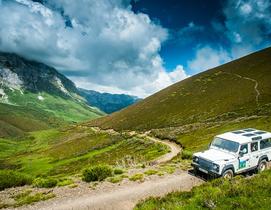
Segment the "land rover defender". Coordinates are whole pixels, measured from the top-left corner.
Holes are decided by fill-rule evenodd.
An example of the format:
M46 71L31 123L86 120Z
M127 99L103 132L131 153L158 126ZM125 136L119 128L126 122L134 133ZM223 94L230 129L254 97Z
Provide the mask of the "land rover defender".
M228 178L228 179L232 178L235 174L239 174L248 171L252 170L256 170L259 172L263 171L268 168L268 163L271 159L271 133L269 132L258 130L251 128L246 129L238 130L226 133L216 136L210 145L208 150L201 152L195 153L193 156L193 160L192 164L195 173L202 172L206 174L210 174L211 176Z

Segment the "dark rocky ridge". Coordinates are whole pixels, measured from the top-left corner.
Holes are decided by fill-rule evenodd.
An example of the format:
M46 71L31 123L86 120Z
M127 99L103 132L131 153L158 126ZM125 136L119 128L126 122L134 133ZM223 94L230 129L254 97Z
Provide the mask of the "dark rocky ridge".
M74 83L58 72L53 68L41 63L35 61L31 61L23 58L15 54L11 53L7 53L1 52L0 55L0 68L6 68L15 73L16 73L19 78L23 83L23 89L32 92L43 92L41 91L47 92L51 94L55 94L60 96L67 97L68 95L63 92L57 85L57 77L63 86L69 93L73 93L78 94L78 91ZM0 78L1 76L1 70L0 72Z

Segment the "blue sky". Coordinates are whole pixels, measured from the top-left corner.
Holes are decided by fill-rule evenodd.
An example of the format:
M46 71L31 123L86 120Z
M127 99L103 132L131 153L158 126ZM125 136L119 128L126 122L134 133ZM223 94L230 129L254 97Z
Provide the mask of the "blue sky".
M146 97L168 86L200 72L220 65L271 45L271 0L140 0L40 0L0 0L0 51L13 52L29 59L38 61L54 67L73 81L79 87L103 92L131 94L141 97Z
M160 54L164 59L167 70L173 69L177 65L181 63L184 64L194 56L197 45L202 44L217 44L217 39L221 38L219 34L214 33L212 26L212 22L215 21L223 22L225 18L222 11L223 7L221 0L192 0L188 1L172 0L165 1L161 0L155 1L155 5L152 0L145 0L143 1L132 1L133 11L147 13L153 21L156 21L164 27L168 29L170 34L169 38L162 46ZM220 40L223 45L225 40Z
M157 0L154 5L153 0L144 0L140 1L132 1L132 8L136 13L141 12L147 13L153 21L168 29L170 34L168 39L163 43L160 54L164 60L164 64L168 72L181 63L187 71L188 74L192 75L205 69L194 70L189 67L189 61L195 57L198 50L202 47L209 47L214 50L221 49L228 53L228 57L225 61L235 59L266 47L270 45L270 21L266 20L270 17L271 10L270 1L243 1L237 0L233 1L211 0L192 0L188 1L172 0ZM235 33L242 34L243 39L239 45L230 37L229 33ZM230 52L234 44L239 48L241 52L237 53ZM251 23L253 24L251 28L246 31L243 27ZM246 45L246 39L250 40L249 46L242 46L242 42ZM245 9L250 10L248 14L242 13ZM259 38L263 40L258 43ZM261 18L260 15L266 16ZM233 27L235 30L231 31ZM232 25L237 25L232 27Z

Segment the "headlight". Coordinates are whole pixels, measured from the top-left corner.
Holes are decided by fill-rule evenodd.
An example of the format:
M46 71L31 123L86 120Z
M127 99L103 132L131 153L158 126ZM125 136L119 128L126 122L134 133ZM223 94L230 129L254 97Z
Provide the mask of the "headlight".
M213 169L218 172L219 170L219 165L215 164L213 164Z
M196 164L199 160L199 158L195 156L193 158L193 162L196 162Z

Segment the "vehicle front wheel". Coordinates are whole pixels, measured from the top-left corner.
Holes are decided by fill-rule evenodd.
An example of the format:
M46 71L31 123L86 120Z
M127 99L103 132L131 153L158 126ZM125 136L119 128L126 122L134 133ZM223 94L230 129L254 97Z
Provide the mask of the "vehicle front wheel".
M225 170L222 175L223 178L226 179L232 179L234 175L233 170L231 169L227 169L229 170Z
M258 165L257 169L258 173L260 173L266 170L267 168L267 161L265 160L261 160L259 164Z

